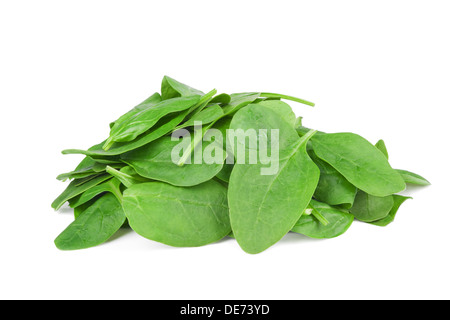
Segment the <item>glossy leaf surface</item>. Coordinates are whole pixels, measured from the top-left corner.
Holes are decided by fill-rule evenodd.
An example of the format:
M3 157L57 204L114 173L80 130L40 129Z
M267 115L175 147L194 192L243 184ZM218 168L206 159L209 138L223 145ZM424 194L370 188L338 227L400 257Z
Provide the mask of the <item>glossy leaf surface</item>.
M275 112L259 105L255 104L242 109L235 116L231 123L231 129L245 129L249 127L268 130L275 129L280 130L278 173L270 175L262 175L261 170L265 165L261 163L253 164L235 164L229 183L229 197L230 217L234 235L239 244L244 251L255 254L265 250L277 242L291 230L310 201L318 182L319 176L319 170L309 157L306 151L306 144L310 136L306 136L300 139L293 128Z
M121 204L113 194L108 193L100 198L77 217L75 221L66 228L55 240L55 245L62 250L74 250L92 247L103 243L109 239L123 224L126 218Z
M206 163L202 156L207 154L205 151L215 145L215 141L208 142L203 141L201 145L196 148L189 163L179 166L173 162L172 155L173 150L178 146L184 142L171 139L173 138L167 135L144 147L122 155L122 160L134 168L139 175L147 178L165 182L178 186L193 186L208 181L218 174L222 169L225 158L225 153L220 145L217 145L216 154L220 158L220 162ZM189 140L186 147L190 147ZM222 151L222 155L218 154Z
M309 206L318 211L329 223L325 225L321 223L312 215L303 214L292 229L293 232L299 233L307 236L311 238L322 239L327 239L339 236L346 232L352 224L354 219L354 216L342 210L340 210L322 202L311 200Z
M318 157L332 166L340 173L351 183L358 188L372 195L381 197L390 195L404 190L406 186L400 174L391 167L384 154L369 142L360 136L352 133L337 133L333 134L318 134L311 139L314 152Z
M390 212L394 205L394 199L392 195L387 196L383 197L379 197L370 195L362 191L358 191L355 200L353 207L350 209L350 213L354 215L356 219L365 222L371 222L385 218Z
M143 237L175 247L193 247L200 246L215 242L229 234L231 230L228 213L227 198L227 190L223 185L211 179L206 183L189 188L177 187L160 182L153 182L134 185L124 192L123 206L131 228Z

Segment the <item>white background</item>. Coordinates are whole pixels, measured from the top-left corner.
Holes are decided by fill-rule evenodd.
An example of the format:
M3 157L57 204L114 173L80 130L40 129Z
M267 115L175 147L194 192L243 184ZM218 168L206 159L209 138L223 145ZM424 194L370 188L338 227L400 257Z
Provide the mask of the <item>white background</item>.
M262 1L241 0L213 1L59 1L0 1L0 109L1 113L0 298L5 299L448 299L450 282L449 229L448 111L450 107L450 5L448 1L360 1ZM165 74L204 91L216 88L220 92L267 91L294 95L316 102L315 108L292 103L295 112L303 117L306 126L329 132L349 131L358 133L373 142L383 137L390 151L392 166L420 173L434 184L430 187L410 191L415 199L402 205L394 225L382 228L356 222L344 236L329 240L312 240L293 233L262 254L248 255L231 239L201 248L173 248L149 241L131 232L121 232L113 241L89 250L64 252L54 248L53 239L74 219L69 208L55 214L49 205L66 186L55 179L57 174L72 170L82 157L61 155L60 151L69 148L88 148L108 135L108 124L160 88L160 81Z

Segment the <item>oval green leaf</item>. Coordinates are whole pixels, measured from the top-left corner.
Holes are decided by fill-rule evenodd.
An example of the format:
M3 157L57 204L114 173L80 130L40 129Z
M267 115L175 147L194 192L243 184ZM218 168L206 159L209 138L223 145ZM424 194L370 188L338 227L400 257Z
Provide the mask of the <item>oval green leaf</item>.
M390 212L394 205L394 199L392 195L381 197L374 196L360 190L357 194L355 200L353 207L350 209L350 213L354 215L356 219L365 222L371 222L385 218Z
M103 243L116 233L124 223L126 218L124 212L120 203L114 195L110 193L106 193L77 217L75 221L66 228L55 240L55 245L62 250L75 250L93 247Z
M273 110L259 105L251 105L240 110L235 116L231 123L231 128L236 130L249 128L260 129L279 129L279 161L271 164L279 166L277 172L270 175L262 175L261 169L268 166L259 162L255 164L236 163L230 177L228 197L229 196L230 217L234 236L241 247L246 252L254 254L262 252L277 242L289 232L295 224L310 201L318 182L320 171L306 153L306 144L310 136L306 135L300 140L293 128Z
M328 239L337 237L345 233L353 223L354 217L353 215L333 207L325 203L313 200L311 200L310 205L313 209L317 210L329 223L325 225L319 222L312 214L310 215L303 214L292 229L293 232L299 233L315 239Z
M402 191L407 187L400 174L391 167L384 154L369 142L357 134L349 133L336 133L334 134L318 134L311 139L313 148L316 155L336 169L340 173L351 183L358 188L374 196L383 197Z
M200 184L211 179L219 173L222 169L226 154L221 147L214 141L209 142L203 141L201 145L195 148L191 161L182 166L179 166L173 162L172 155L173 150L185 142L173 140L171 136L165 136L144 147L122 155L121 157L123 161L133 167L139 175L151 179L165 182L177 186L192 186ZM215 147L215 155L219 157L220 162L216 162L208 164L203 160L203 156L211 147ZM186 147L190 146L189 142ZM223 153L220 156L219 152Z
M131 228L140 235L148 239L176 247L194 247L201 246L215 242L223 238L230 233L231 229L229 219L227 201L227 189L218 182L211 180L205 183L189 188L177 187L160 182L153 182L134 185L124 192L123 206Z

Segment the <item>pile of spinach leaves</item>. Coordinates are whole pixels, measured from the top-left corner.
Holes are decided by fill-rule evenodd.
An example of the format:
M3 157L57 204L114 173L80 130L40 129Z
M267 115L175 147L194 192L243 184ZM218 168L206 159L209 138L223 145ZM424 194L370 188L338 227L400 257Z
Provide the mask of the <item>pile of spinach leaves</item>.
M288 100L314 106L311 102L282 94L260 93L217 94L216 90L205 93L165 76L162 82L161 93L154 94L110 124L110 135L103 141L86 150L69 149L62 154L82 154L86 157L73 171L59 175L56 179L72 181L51 206L57 211L67 202L74 211L75 219L55 240L56 247L63 250L74 250L96 246L107 241L122 227L131 228L143 237L175 247L191 247L207 245L228 236L235 238L243 250L253 254L262 252L277 242L289 232L299 233L312 238L334 238L346 232L355 219L379 226L386 226L393 221L401 204L409 198L398 194L409 184L423 186L430 185L427 180L413 172L392 169L385 143L382 139L374 145L355 133L326 133L305 128L287 103L280 100ZM251 164L229 164L225 158L234 156L232 150L225 150L221 163L188 164L188 160L198 152L197 143L208 134L208 130L217 129L224 133L229 129L249 129L279 129L279 146L278 173L262 176L261 171L265 164L259 161ZM171 152L177 143L170 135L180 129L187 129L198 137L177 164L171 160ZM196 120L202 122L202 128L195 127ZM200 149L209 147L207 141Z

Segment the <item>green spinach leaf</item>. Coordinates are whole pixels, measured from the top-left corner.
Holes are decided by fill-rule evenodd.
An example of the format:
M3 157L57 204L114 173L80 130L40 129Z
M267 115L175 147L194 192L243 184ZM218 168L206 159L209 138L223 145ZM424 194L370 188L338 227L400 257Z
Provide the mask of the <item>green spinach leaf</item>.
M405 183L408 184L423 186L427 186L430 185L430 182L421 176L412 172L409 171L396 169L396 170L402 177ZM383 140L379 140L375 146L381 151L385 154L386 158L388 158L388 152L385 144Z
M289 124L294 128L297 120L297 118L291 107L286 103L281 101L274 100L271 100L267 101L259 102L258 105L263 106L270 109L276 113Z
M195 89L184 84L172 78L165 76L163 79L161 86L161 95L163 100L167 100L179 97L191 96L196 95L204 95L204 93L199 90Z
M195 125L195 122L200 122L202 125L209 124L224 116L224 114L223 110L220 106L219 104L212 104L193 116L185 122L177 127L176 130L178 129L190 127Z
M116 233L124 223L126 218L121 204L114 194L106 193L91 206L89 207L76 218L74 222L67 227L55 240L55 245L62 250L74 250L92 247L103 243Z
M181 112L186 110L197 104L200 100L200 96L190 96L186 97L175 98L163 101L148 109L142 111L129 118L115 126L111 130L110 136L105 143L104 150L110 149L114 142L123 142L132 141L138 137L138 136L152 128L161 118L171 113Z
M352 224L354 219L353 215L333 207L325 203L313 200L311 200L309 206L313 209L318 211L328 222L325 226L311 214L303 214L292 229L293 232L299 233L307 236L311 238L322 239L326 239L338 237L347 231Z
M162 101L161 95L158 93L154 93L154 94L138 105L115 121L110 124L110 126L111 130L114 126L117 126L126 121L137 114L143 111L153 107Z
M123 161L135 169L138 174L147 178L164 182L177 186L193 186L208 181L218 174L222 169L225 158L225 153L220 144L213 140L209 142L203 141L202 145L197 147L189 164L183 166L179 166L173 162L172 155L173 150L184 143L177 140L173 140L171 136L165 136L144 147L122 155L121 157ZM204 155L208 155L206 150L210 150L213 148L216 160L220 161L209 163L205 162ZM185 148L190 148L190 140L186 140Z
M231 101L231 96L225 93L223 93L214 97L211 101L211 103L215 103L223 105L229 104Z
M350 209L350 213L354 215L356 219L365 222L371 222L379 220L385 218L391 211L394 205L394 197L390 195L383 197L379 197L368 194L361 190L357 193L353 207Z
M310 140L314 151L318 157L332 166L340 173L351 183L358 188L374 196L383 197L405 190L406 186L401 175L392 168L389 163L384 154L369 142L360 136L352 133L343 133L325 134L321 133L316 135Z
M109 192L113 194L121 201L122 195L121 196L120 186L121 182L118 179L114 178L98 185L87 190L82 194L70 200L70 208L75 208L80 206L90 201L96 197L104 193Z
M353 204L357 192L357 188L349 182L349 181L330 165L316 156L314 151L310 150L309 154L311 158L318 167L320 171L320 176L318 184L314 194L314 198L320 201L333 205L340 205L346 208L351 208Z
M386 159L389 159L389 156L386 145L385 144L384 140L380 140L375 144L375 148L376 147L385 155Z
M407 184L422 186L426 186L431 185L431 183L423 177L419 175L409 171L405 170L401 170L397 169L396 171L399 173Z
M124 192L123 206L130 225L133 230L145 238L176 247L195 247L213 243L227 236L231 231L228 213L227 198L227 190L223 185L213 180L190 188L177 187L160 182L153 182L134 185Z
M388 215L385 218L371 222L370 223L374 225L381 226L386 226L393 222L400 207L405 201L413 198L399 195L393 195L394 204Z
M308 140L315 132L312 132L299 139L294 129L274 111L256 104L242 109L236 114L231 123L231 129L244 129L248 127L259 129L279 129L279 153L278 170L276 174L268 175L261 175L261 169L267 165L261 163L253 164L242 164L236 163L230 178L228 197L229 195L230 218L234 236L243 250L253 254L262 252L277 242L289 232L298 220L310 201L318 182L320 171L306 153L306 144Z
M57 197L52 204L52 208L56 210L60 209L67 201L83 193L91 188L96 186L101 183L112 178L110 174L104 174L98 176L91 180L80 183L81 181L77 179L72 181L69 185L64 191L64 192Z
M68 149L61 152L64 154L83 154L95 158L96 161L100 161L97 157L113 157L141 147L173 131L177 125L181 123L188 113L188 110L176 115L169 115L161 119L157 124L157 128L146 133L140 136L132 142L115 143L107 152L100 147L96 146L88 150L72 149Z

